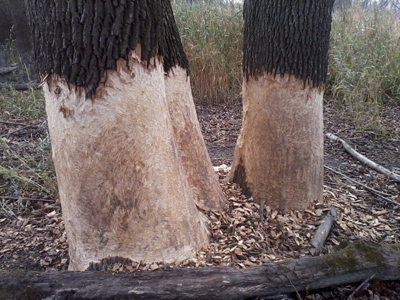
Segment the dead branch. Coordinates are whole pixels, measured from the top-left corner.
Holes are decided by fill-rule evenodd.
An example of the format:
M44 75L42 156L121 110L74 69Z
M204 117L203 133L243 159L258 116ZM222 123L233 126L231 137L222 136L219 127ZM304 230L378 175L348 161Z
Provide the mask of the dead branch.
M263 297L280 294L284 294L309 290L364 281L374 275L375 280L400 280L400 245L374 244L358 241L340 251L317 257L304 257L299 259L268 263L258 267L241 269L215 267L209 268L177 268L158 270L153 272L145 271L133 273L91 272L48 272L0 271L0 299L133 299L239 299L255 297Z
M0 84L0 89L15 90L20 91L24 91L32 89L37 89L39 88L39 84L34 82L32 83L8 83Z
M10 73L15 70L18 69L18 64L12 64L12 65L5 67L0 67L0 75L4 75Z
M354 295L362 288L364 288L366 285L375 275L373 273L373 275L362 282L353 292L348 298L348 300L353 300Z
M0 119L0 123L8 125L19 126L27 126L28 124L16 122L12 122L6 121Z
M319 253L325 241L333 226L336 221L337 215L337 209L333 207L331 207L329 212L328 212L324 218L323 222L318 228L313 238L312 238L310 243L315 247L311 249L310 248L310 252L313 256L314 255Z
M400 182L400 175L396 174L393 172L376 163L369 159L365 156L359 153L355 150L346 142L342 139L333 134L329 133L326 133L326 136L330 139L334 141L338 141L341 142L346 151L355 158L367 165L373 169L381 173L398 182Z
M54 200L46 199L42 199L30 198L14 196L0 196L0 199L18 200L29 201L47 202L54 202Z
M7 135L7 139L8 138L12 135L23 130L30 128L37 128L40 123L36 123L38 124L30 124L17 129L13 131L8 133Z
M383 195L391 196L393 196L374 189L357 181L338 171L332 168L325 165L324 166L325 168L337 174L342 176L348 180L363 187L369 191L375 194L379 197L388 202L397 206L399 206L400 204L400 203L399 203L388 198Z

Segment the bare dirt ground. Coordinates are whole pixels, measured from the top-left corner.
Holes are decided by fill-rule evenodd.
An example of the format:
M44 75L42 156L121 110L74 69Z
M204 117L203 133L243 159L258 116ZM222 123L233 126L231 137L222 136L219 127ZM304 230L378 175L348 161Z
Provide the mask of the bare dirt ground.
M400 184L371 169L347 154L339 143L325 139L325 182L323 203L316 203L306 212L288 212L284 213L267 208L265 222L261 224L258 204L242 195L239 188L233 184L221 184L227 198L226 211L208 213L212 234L211 245L199 253L197 258L182 262L181 266L205 267L218 265L242 268L254 266L267 262L310 255L310 240L330 207L338 208L338 219L321 253L329 253L348 242L359 239L375 242L400 243ZM45 118L35 119L17 117L12 114L5 115L0 113L0 198L0 269L11 270L19 269L45 271L64 270L68 267L68 249L59 200L49 184L48 178L55 184L53 171L49 158L49 143ZM347 141L358 151L377 163L400 174L400 101L389 101L385 105L382 117L382 133L357 129L349 114L329 103L325 105L325 131L332 133ZM241 107L237 105L219 106L198 106L198 115L209 152L214 166L231 165L235 144L241 125ZM372 281L356 294L355 299L400 299L400 282L376 282ZM20 189L16 188L16 175L9 171L23 164L28 173L31 160L37 163L33 166L39 165L48 173L36 177L37 182L25 182ZM350 285L345 287L336 287L302 295L302 299L346 299L358 285ZM115 265L110 268L114 271L155 270L163 267L162 263L147 265L140 262L133 262L128 266ZM223 166L215 169L221 180L226 173L227 168ZM18 173L19 179L30 181ZM41 152L36 152L39 146L45 149Z

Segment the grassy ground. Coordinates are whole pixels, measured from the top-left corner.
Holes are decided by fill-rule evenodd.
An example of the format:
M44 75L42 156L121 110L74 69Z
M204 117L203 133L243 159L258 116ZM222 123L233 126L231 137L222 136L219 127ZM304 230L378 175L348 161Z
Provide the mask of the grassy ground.
M51 158L50 140L48 135L43 96L41 92L36 90L31 90L27 92L20 92L13 90L2 89L0 92L0 172L0 219L2 215L12 216L21 213L29 204L28 198L43 199L54 199L57 193L57 189L53 164Z

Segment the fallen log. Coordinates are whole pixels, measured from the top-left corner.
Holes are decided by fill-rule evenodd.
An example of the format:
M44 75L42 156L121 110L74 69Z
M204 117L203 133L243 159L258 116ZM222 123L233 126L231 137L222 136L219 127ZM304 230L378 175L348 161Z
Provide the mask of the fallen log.
M369 159L365 156L359 153L348 144L347 142L333 134L329 133L326 133L326 136L330 139L334 141L339 141L348 153L354 157L355 158L367 165L373 169L381 173L398 182L400 182L400 175L397 174L389 170Z
M400 245L389 245L385 244L377 245L358 241L339 251L318 257L304 257L299 259L268 263L262 266L245 269L224 268L220 267L204 268L176 268L160 270L151 272L145 271L133 273L89 272L68 272L64 271L43 273L37 272L11 271L0 271L0 300L11 299L143 299L241 299L251 297L260 297L315 289L364 281L374 275L375 280L400 280Z

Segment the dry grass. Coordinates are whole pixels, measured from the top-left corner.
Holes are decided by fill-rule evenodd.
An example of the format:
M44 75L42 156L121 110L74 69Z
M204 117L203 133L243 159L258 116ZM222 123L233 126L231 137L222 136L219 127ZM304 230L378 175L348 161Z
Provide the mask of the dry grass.
M203 103L212 103L231 102L240 99L242 79L241 73L242 41L242 31L243 27L242 12L242 7L238 4L207 3L200 1L190 5L182 3L175 4L174 9L175 16L177 21L185 51L189 59L192 77L191 75L194 96L197 101Z
M371 129L384 133L385 129L380 122L381 108L388 96L400 100L400 20L394 11L371 9L365 10L355 6L334 14L331 38L331 44L328 81L326 92L329 99L351 112L360 128ZM192 74L193 90L197 103L223 103L240 100L242 77L241 69L242 53L242 33L243 29L242 6L238 4L223 4L210 1L198 1L194 4L189 5L181 1L175 1L174 10L184 47L189 59Z
M400 92L400 20L394 11L372 9L364 10L355 6L334 14L333 29L332 27L330 57L328 91L332 96L333 101L344 106L352 112L357 123L361 127L381 130L379 117L384 100L390 97L398 97Z

